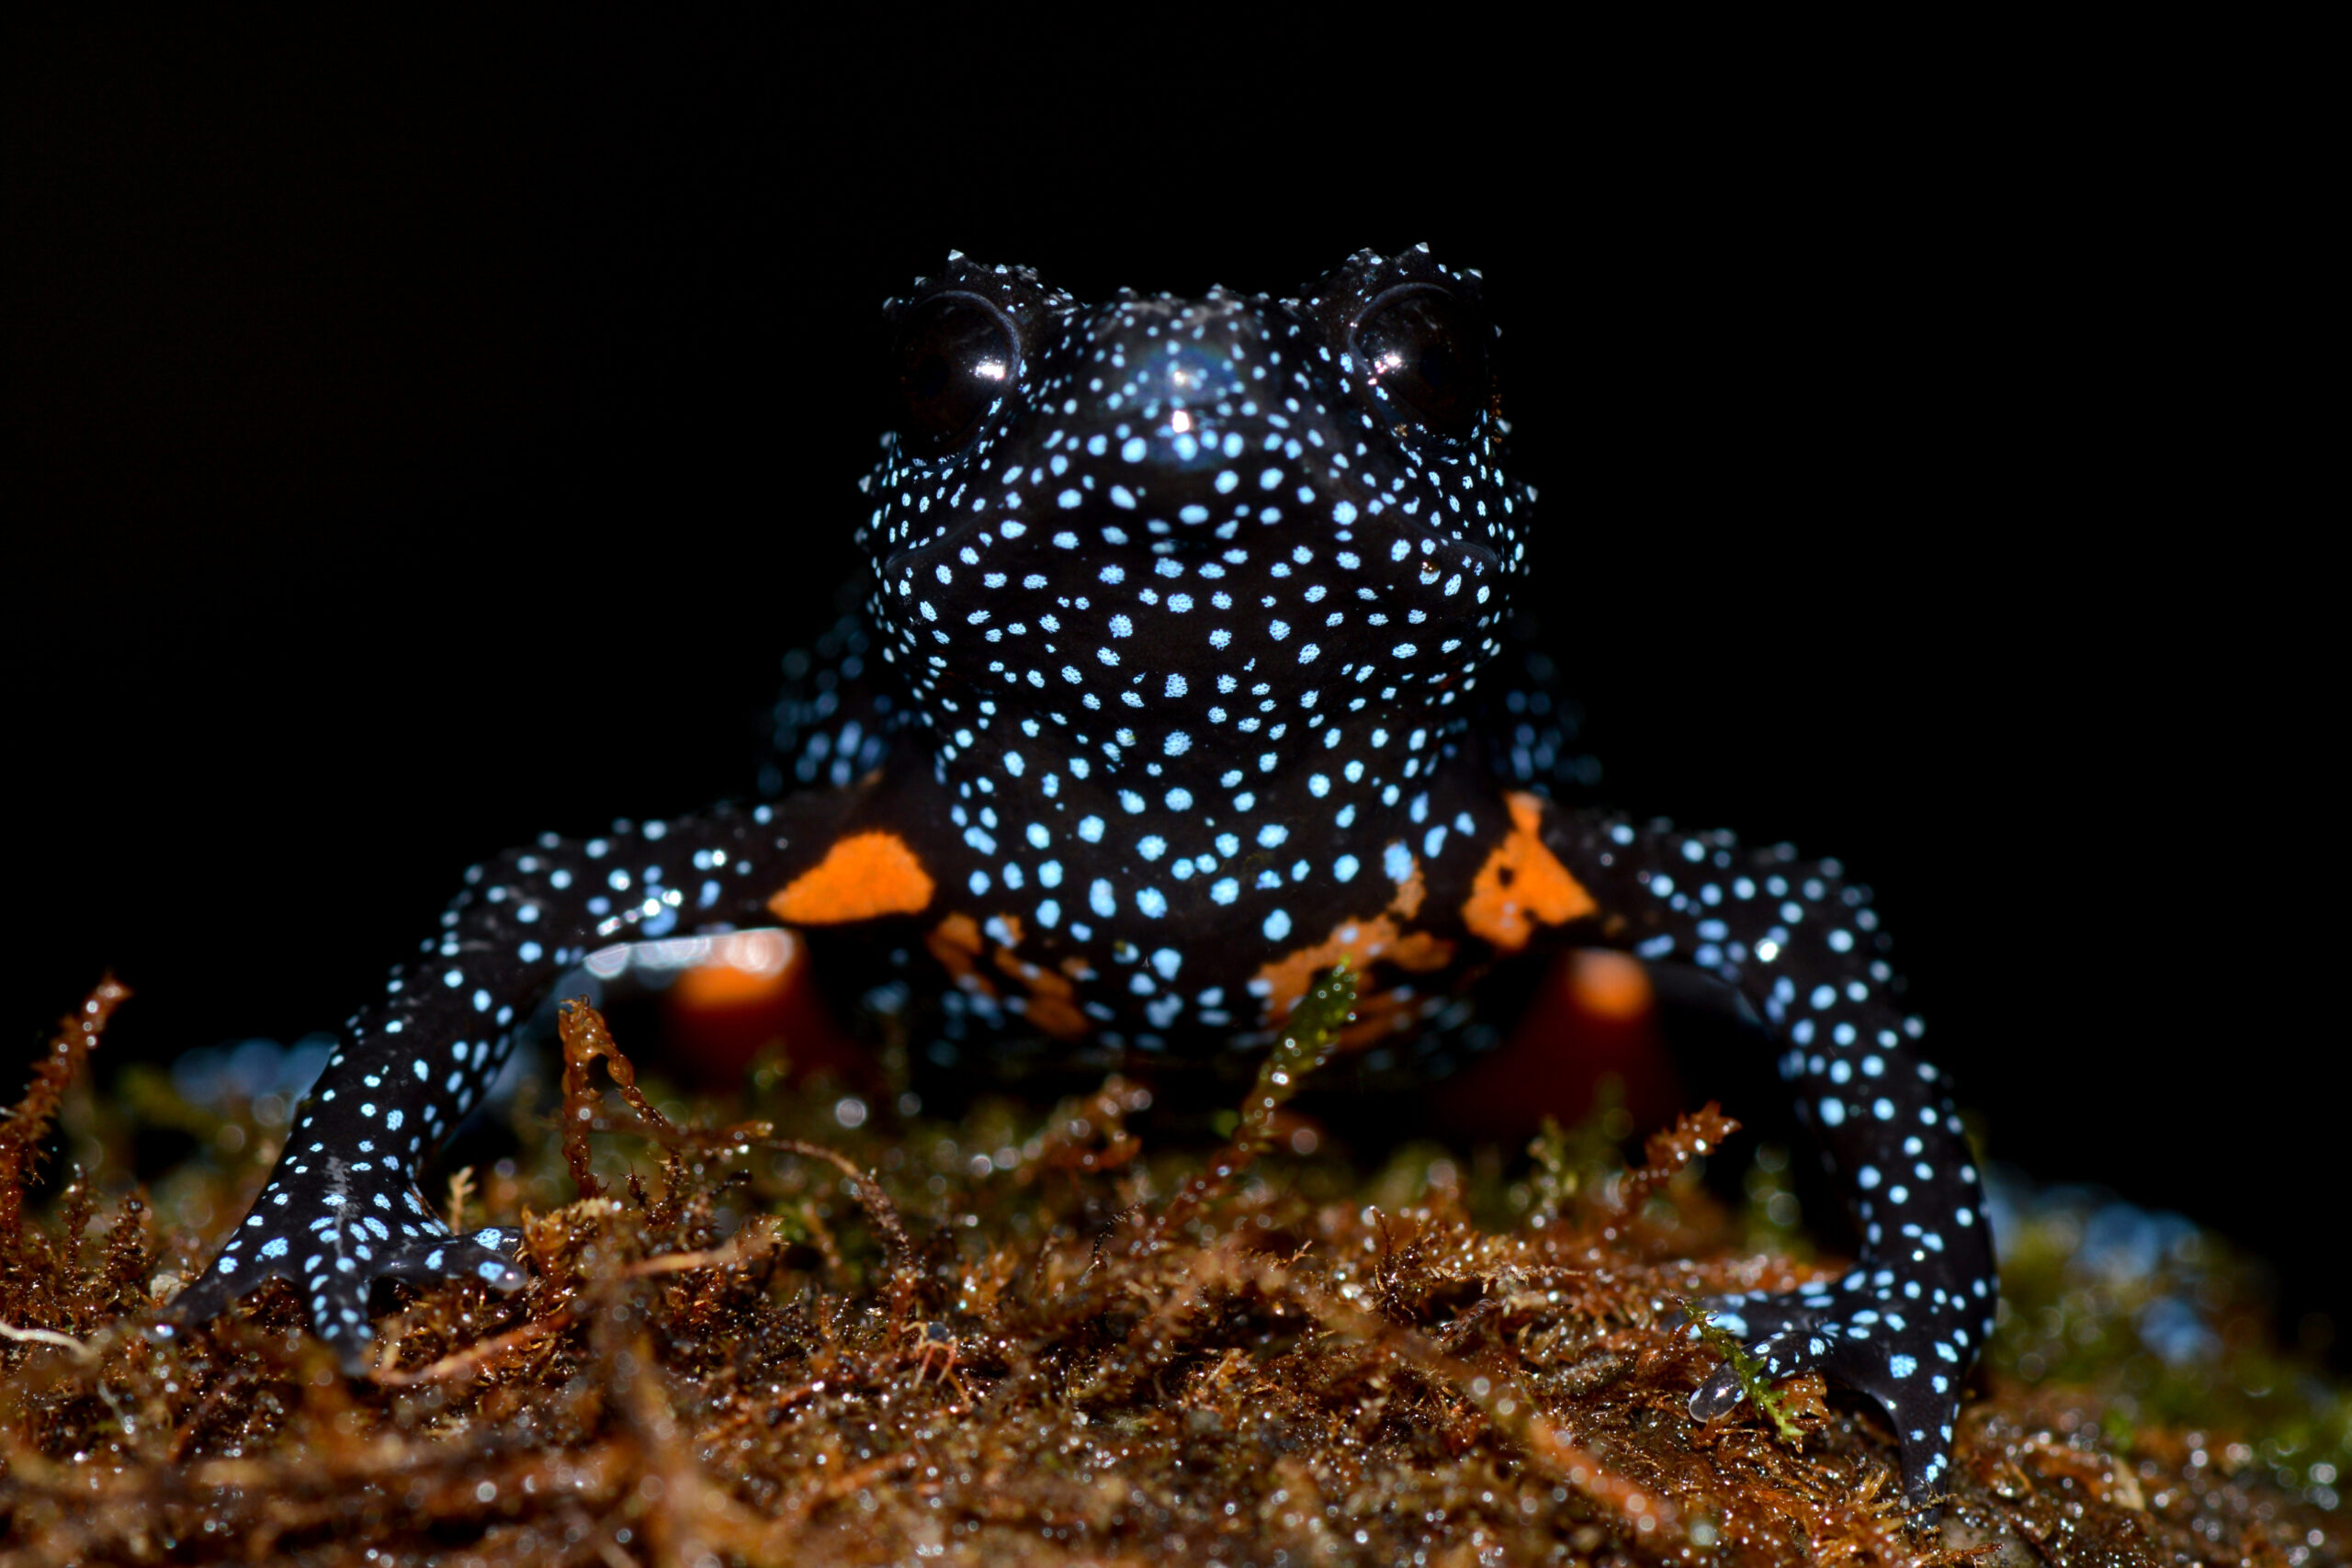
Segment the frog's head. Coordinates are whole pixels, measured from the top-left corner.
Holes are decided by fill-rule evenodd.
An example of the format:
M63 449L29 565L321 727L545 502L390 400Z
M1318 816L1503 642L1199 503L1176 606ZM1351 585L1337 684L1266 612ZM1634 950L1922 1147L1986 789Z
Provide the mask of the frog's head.
M1528 494L1501 470L1502 422L1489 375L1496 331L1480 306L1478 275L1447 268L1420 249L1393 259L1362 252L1293 300L1213 289L1198 300L1133 295L1084 305L1026 269L980 265L961 257L889 307L897 414L881 465L865 481L873 510L859 536L875 570L870 608L884 647L932 727L941 756L1021 744L1008 728L1114 772L1187 777L1257 754L1268 773L1286 755L1361 760L1391 778L1425 771L1464 712L1522 567Z

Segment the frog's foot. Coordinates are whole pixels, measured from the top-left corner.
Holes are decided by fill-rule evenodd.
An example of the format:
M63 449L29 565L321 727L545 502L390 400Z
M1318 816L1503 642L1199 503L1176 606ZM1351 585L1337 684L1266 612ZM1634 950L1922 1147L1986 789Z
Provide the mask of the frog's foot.
M368 1300L375 1280L390 1278L422 1283L470 1277L505 1292L519 1288L528 1277L508 1254L521 1235L514 1228L487 1227L461 1237L449 1230L414 1191L373 1195L366 1205L340 1188L309 1194L273 1180L203 1277L174 1299L153 1332L159 1338L175 1338L179 1327L215 1317L274 1276L289 1280L302 1297L314 1331L337 1349L346 1371L363 1371L372 1334Z
M1703 1303L1715 1324L1743 1341L1772 1382L1813 1371L1873 1398L1886 1410L1897 1432L1907 1502L1919 1506L1937 1492L1948 1466L1962 1379L1985 1334L1985 1304L1906 1283L1892 1269L1865 1268L1786 1295L1758 1292L1712 1299ZM1737 1372L1727 1363L1711 1375L1689 1399L1689 1412L1702 1423L1730 1411L1745 1395Z

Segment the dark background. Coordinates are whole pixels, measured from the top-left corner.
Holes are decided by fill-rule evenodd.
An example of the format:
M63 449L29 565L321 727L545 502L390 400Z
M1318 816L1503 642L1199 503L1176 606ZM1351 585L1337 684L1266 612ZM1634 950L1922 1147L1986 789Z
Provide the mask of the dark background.
M138 989L106 1045L115 1060L333 1025L427 929L462 866L547 827L574 833L744 791L781 651L811 630L839 580L878 421L869 392L877 303L953 247L1037 265L1069 288L1294 288L1357 247L1430 243L1488 275L1554 625L1618 803L1838 855L1875 887L1931 1036L2004 1159L2194 1213L2278 1261L2290 1325L2334 1297L2335 1175L2342 1030L2285 911L2316 863L2280 794L2299 726L2280 617L2243 579L2263 503L2227 453L2237 257L2192 100L2145 114L2082 109L2064 71L1928 83L1902 68L1758 81L1737 58L1703 72L1681 48L1543 50L1486 34L1349 39L1249 28L1071 37L889 22L831 41L723 24L626 30L523 19L430 32L335 16L228 32L160 21L16 32L0 50L0 354L9 788L17 801L0 1030L28 1061L51 1020L109 966ZM1500 73L1513 52L1560 62L1545 80Z

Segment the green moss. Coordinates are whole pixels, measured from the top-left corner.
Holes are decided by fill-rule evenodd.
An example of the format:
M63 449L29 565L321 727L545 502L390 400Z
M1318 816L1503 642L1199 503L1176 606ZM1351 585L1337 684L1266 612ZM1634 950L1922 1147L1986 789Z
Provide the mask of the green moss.
M1767 1416L1780 1438L1793 1447L1802 1446L1804 1432L1758 1359L1751 1355L1741 1341L1715 1323L1713 1313L1686 1300L1679 1304L1702 1341L1732 1368L1747 1399Z
M2281 1486L2323 1495L2337 1493L2352 1472L2352 1395L2309 1358L2286 1352L2274 1337L2266 1275L2259 1264L2177 1216L2145 1213L2106 1195L2070 1188L2016 1199L2007 1215L2004 1301L1987 1366L2025 1383L2095 1390L2101 1403L2100 1426L2119 1450L2136 1452L2160 1443L2154 1430L2250 1435L2243 1462L2262 1465Z

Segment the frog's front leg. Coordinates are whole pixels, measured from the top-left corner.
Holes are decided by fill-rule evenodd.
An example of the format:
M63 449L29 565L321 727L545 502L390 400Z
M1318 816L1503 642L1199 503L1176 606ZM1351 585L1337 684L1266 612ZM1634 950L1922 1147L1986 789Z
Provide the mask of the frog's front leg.
M914 853L888 833L850 831L876 805L873 786L632 827L584 840L546 838L473 868L420 955L394 971L380 998L345 1022L339 1047L300 1109L270 1181L203 1276L175 1300L160 1332L213 1316L273 1276L293 1281L317 1330L356 1369L369 1337L368 1294L376 1280L475 1277L502 1291L518 1288L526 1277L508 1255L516 1233L494 1228L455 1235L421 1194L419 1173L444 1138L480 1100L509 1055L517 1030L549 987L591 951L614 942L748 925L830 922L921 908L932 892Z
M1717 1302L1717 1321L1749 1343L1774 1379L1814 1370L1878 1399L1897 1426L1908 1495L1924 1500L1946 1471L1962 1379L1990 1332L1997 1283L1979 1176L1938 1069L1917 1053L1917 1022L1897 1008L1881 932L1864 890L1846 881L1837 862L1802 862L1789 848L1745 849L1726 833L1694 833L1546 808L1542 840L1584 895L1606 939L1648 961L1691 964L1734 986L1766 1021L1781 1051L1778 1064L1856 1213L1863 1242L1859 1264L1842 1279L1786 1295L1758 1294ZM1736 1373L1722 1368L1691 1396L1690 1413L1702 1421L1723 1414L1743 1396Z

